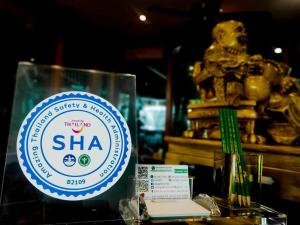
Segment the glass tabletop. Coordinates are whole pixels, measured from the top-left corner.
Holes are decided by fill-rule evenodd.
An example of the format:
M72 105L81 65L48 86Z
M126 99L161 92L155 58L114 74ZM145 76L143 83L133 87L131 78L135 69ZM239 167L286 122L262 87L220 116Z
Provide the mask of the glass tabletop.
M128 225L137 224L200 224L234 224L238 225L242 224L265 225L283 225L287 224L287 217L286 215L264 205L256 203L252 203L250 207L246 208L237 208L233 207L225 201L218 198L214 198L215 201L219 208L221 213L219 216L213 215L206 217L186 217L166 218L162 218L156 219L147 216L147 209L143 209L143 205L139 204L140 208L138 210L136 207L136 200L128 199L124 199L120 201L119 208L121 216L125 218L124 222ZM139 211L140 215L137 215Z

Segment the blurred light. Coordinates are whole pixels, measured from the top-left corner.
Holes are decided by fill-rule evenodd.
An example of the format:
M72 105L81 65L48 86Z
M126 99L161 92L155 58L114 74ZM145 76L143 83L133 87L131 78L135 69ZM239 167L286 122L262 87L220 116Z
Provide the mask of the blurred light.
M221 9L220 7L219 12L222 13L223 11L222 7Z
M62 66L58 65L51 65L51 68L56 69L62 69Z
M36 60L34 58L30 58L30 61L33 62Z
M193 71L194 70L194 66L191 66L191 64L188 68L189 71Z
M180 52L182 48L182 46L176 46L178 47L174 48L173 53L176 54L180 53Z
M283 53L282 52L282 48L278 47L274 48L274 53L279 54Z
M144 16L143 14L139 16L139 20L145 22L143 21L147 21L145 20L147 19L145 15Z
M94 69L89 69L88 71L91 73L97 73L100 72Z

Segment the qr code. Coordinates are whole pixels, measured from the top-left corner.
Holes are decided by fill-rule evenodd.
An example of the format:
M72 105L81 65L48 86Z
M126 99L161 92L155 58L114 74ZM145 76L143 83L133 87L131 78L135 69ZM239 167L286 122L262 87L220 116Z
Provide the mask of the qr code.
M140 193L143 192L148 192L149 190L149 184L148 180L139 180L138 183L138 189Z
M144 166L139 166L138 169L138 179L147 179L148 177L148 167Z

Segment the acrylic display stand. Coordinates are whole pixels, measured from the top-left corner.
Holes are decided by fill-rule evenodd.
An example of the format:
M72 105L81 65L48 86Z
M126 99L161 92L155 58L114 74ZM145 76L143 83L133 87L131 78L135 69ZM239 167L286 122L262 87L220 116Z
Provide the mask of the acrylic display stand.
M126 225L145 224L143 225L162 224L188 224L211 225L230 225L234 224L239 225L251 224L256 225L287 225L287 217L286 215L264 205L260 204L256 204L250 207L245 208L233 209L227 202L220 198L214 197L204 198L198 196L192 200L211 212L210 216L199 216L195 217L191 216L184 216L180 218L176 217L160 218L150 218L146 206L142 200L135 197L130 199L122 199L120 202L119 209Z
M82 224L120 224L122 220L119 214L118 206L120 199L135 197L127 195L132 194L136 193L127 189L135 185L128 185L128 177L133 177L137 160L135 110L135 100L136 96L135 87L135 76L127 74L119 74L90 70L72 69L55 66L37 65L25 62L21 62L18 66L13 107L12 112L4 175L2 180L1 197L0 224L4 225L23 224L67 224L71 223ZM97 95L106 100L116 107L126 120L130 131L132 149L128 165L122 176L110 189L95 197L86 200L74 201L69 201L61 200L48 196L37 189L28 181L22 172L17 157L17 138L20 127L25 117L32 109L37 104L50 96L67 91L81 91Z

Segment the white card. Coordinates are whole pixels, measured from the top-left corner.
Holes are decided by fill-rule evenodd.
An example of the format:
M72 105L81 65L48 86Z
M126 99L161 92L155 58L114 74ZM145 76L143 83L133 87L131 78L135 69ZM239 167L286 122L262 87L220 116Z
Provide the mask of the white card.
M145 200L145 203L147 207L147 211L150 217L153 218L166 218L187 217L206 217L210 215L210 211L206 209L200 205L190 199L161 199L159 200Z
M188 174L188 169L187 165L160 165L154 164L150 165L146 164L140 164L136 166L137 189L138 193L143 195L145 199L190 199L190 190Z

